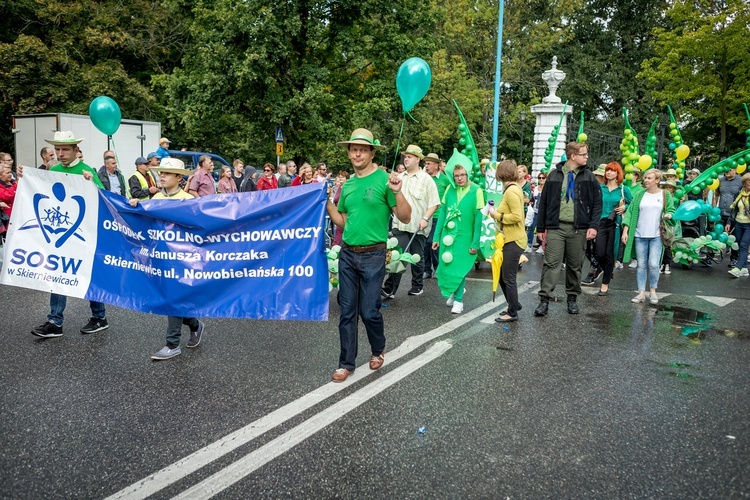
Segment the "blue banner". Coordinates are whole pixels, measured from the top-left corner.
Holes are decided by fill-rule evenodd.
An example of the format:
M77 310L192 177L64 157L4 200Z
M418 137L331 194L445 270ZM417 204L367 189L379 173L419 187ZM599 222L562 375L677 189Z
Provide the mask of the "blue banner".
M154 314L180 316L249 318L287 320L327 320L329 307L329 285L324 232L326 197L325 183L259 192L224 194L188 200L149 200L132 207L125 198L103 190L80 194L96 188L79 176L34 171L19 187L9 236L2 281L7 284L47 290ZM54 271L49 267L52 257L56 263ZM29 205L24 218L24 204Z

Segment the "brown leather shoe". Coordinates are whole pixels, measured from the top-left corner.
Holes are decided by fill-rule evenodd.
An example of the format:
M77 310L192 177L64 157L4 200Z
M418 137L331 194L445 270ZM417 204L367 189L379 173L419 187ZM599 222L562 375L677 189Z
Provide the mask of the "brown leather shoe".
M380 368L384 363L384 359L385 349L383 349L383 350L378 356L372 355L369 362L369 368L372 370L376 370Z
M353 370L343 369L344 368L339 368L333 373L332 377L332 381L335 382L342 382L346 380L353 372Z

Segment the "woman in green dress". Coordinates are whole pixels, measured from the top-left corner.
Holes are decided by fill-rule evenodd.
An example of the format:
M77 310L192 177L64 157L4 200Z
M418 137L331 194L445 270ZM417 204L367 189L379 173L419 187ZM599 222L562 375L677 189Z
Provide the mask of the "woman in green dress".
M452 314L460 314L463 310L463 298L467 275L476 260L479 248L482 220L481 210L484 206L483 190L469 181L467 169L471 164L467 159L454 166L452 174L455 184L447 189L443 198L431 248L440 250L440 264L436 271L437 282L443 296L447 298L446 305L450 306Z

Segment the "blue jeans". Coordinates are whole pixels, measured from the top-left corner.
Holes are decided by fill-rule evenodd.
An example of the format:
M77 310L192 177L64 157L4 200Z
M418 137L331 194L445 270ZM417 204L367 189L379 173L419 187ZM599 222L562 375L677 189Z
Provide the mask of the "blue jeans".
M646 290L646 279L648 274L649 285L651 289L656 289L658 285L660 264L661 260L663 247L661 238L658 236L653 238L635 238L635 244L637 263L637 271L636 269L638 291L642 292Z
M527 229L527 236L528 246L533 246L534 242L534 237L537 220L537 214L535 211L534 215L533 220L531 224Z
M50 296L50 313L48 316L48 321L60 326L62 326L64 318L63 314L66 307L67 296L53 293ZM104 319L105 317L105 303L90 301L90 306L93 318Z
M748 253L750 245L750 223L735 222L734 234L739 247L736 267L741 269L748 267L747 262Z
M340 316L339 329L341 350L338 367L354 371L358 346L358 316L361 317L366 330L373 355L380 355L385 347L384 323L381 311L381 285L385 276L385 248L370 252L354 253L348 246L344 245L339 256L339 285L338 302L340 306Z

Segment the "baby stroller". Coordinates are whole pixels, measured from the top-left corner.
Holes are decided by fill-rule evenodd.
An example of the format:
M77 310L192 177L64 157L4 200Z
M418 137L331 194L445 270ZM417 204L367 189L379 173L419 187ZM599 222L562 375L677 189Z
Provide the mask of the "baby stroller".
M721 250L716 247L716 240L707 241L703 241L706 235L706 216L702 214L699 218L693 221L682 221L682 237L675 240L671 246L672 251L675 261L680 263L683 269L690 269L695 262L699 262L706 267L710 267L721 262L723 258Z

